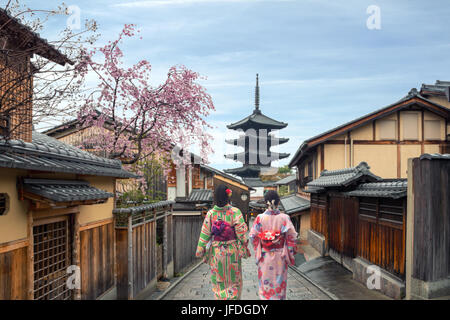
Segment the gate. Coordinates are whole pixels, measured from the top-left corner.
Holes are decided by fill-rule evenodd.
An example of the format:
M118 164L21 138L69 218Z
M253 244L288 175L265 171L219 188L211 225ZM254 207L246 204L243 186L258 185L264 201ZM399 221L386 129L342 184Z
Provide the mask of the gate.
M357 238L358 206L358 199L340 196L333 195L335 196L330 197L329 222L329 247L336 252L339 256L340 263L343 263L345 258L353 258L356 256L357 248L356 238Z
M72 300L72 290L66 286L67 277L71 276L67 274L67 269L71 264L72 251L71 248L70 225L68 216L40 222L38 220L33 226L34 268L34 300Z

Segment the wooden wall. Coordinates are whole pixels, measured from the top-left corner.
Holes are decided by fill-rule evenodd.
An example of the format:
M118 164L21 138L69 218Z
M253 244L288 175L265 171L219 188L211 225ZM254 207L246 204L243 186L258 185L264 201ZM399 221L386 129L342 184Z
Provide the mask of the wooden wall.
M191 264L196 260L195 254L199 238L202 225L204 218L200 215L190 216L174 215L173 219L174 259L174 272L178 273Z
M436 281L448 278L450 274L450 200L449 192L450 182L450 160L421 160L416 157L413 162L414 217L413 228L414 232L413 239L412 277L424 281Z
M27 270L28 266L27 259L28 244L24 241L16 242L0 246L0 300L23 300L27 299L27 279L28 281Z
M328 237L327 208L327 200L325 194L312 194L311 197L311 229L323 235L327 238Z
M89 225L80 228L80 256L81 278L81 298L84 300L92 300L97 298L108 290L114 286L114 226L111 218L108 222L101 225Z

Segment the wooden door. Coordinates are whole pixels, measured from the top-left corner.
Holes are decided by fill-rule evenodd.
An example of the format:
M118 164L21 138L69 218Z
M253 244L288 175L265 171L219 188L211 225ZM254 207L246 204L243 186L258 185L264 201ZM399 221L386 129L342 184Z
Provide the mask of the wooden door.
M358 212L358 206L357 199L335 196L330 197L329 220L329 247L334 250L351 258L355 257L357 246L356 247Z
M67 287L66 282L70 274L67 273L67 268L71 265L72 257L71 242L70 221L68 216L35 221L33 225L34 287L34 300L72 300L72 290Z

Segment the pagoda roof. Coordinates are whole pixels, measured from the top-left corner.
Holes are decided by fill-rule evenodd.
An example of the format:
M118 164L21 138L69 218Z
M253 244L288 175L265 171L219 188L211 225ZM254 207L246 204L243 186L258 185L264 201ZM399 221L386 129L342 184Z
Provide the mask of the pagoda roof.
M254 155L258 157L259 153L255 151L243 151L243 152L225 155L225 158L237 161L239 161L239 159L244 159L249 155ZM288 153L284 153L270 152L270 155L266 155L271 157L273 160L270 161L275 161L283 159L288 157L291 155Z
M243 177L250 177L259 176L259 174L261 170L261 166L253 165L245 165L245 166L237 168L227 169L224 170L226 173L233 174Z
M245 147L245 135L242 135L238 137L240 138L232 139L226 139L225 142L232 145L238 146ZM278 138L274 137L273 141L272 139L272 135L271 137L270 134L267 140L271 142L271 146L274 146L283 144L288 142L289 140L289 138ZM261 138L259 139L265 139L263 138L259 137ZM254 137L252 134L251 137Z
M284 128L289 124L275 120L263 114L259 109L255 109L252 114L245 118L235 123L226 126L229 129L236 130L241 129L246 130L250 128L259 128L276 129L280 129Z

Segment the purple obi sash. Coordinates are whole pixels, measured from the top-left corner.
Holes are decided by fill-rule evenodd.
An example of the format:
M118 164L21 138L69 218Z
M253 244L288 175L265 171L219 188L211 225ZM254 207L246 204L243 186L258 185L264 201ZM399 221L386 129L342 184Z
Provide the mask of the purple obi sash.
M236 239L236 235L235 231L234 226L232 226L228 223L222 220L217 220L213 222L212 230L213 240L216 241L227 241L234 240Z

